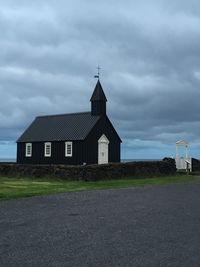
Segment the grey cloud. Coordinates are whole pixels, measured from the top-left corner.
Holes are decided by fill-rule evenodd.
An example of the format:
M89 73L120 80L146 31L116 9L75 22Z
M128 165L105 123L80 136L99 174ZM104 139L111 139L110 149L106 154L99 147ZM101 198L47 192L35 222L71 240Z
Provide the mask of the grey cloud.
M188 140L196 153L195 145L199 144L199 128L200 66L199 60L200 52L200 2L196 1L176 0L172 2L162 0L140 1L126 1L126 4L114 1L74 1L70 3L66 1L1 1L0 20L0 98L3 100L0 107L0 140L14 141L36 115L71 112L90 110L90 105L89 101L95 82L92 77L96 72L95 68L98 63L102 66L101 75L101 80L108 99L108 112L123 140L123 151L125 157L134 151L133 157L137 157L137 152L147 150L154 155L158 155L161 150L172 154L175 140L184 138Z

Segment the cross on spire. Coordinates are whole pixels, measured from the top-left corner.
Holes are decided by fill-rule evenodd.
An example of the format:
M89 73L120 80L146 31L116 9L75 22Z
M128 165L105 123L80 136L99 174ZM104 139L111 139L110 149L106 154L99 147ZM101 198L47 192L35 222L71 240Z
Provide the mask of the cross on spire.
M101 69L99 65L98 66L97 68L98 72L98 76L100 76L100 69Z
M97 75L94 76L94 78L98 78L99 80L100 74L100 69L101 69L99 65L98 64L97 71Z

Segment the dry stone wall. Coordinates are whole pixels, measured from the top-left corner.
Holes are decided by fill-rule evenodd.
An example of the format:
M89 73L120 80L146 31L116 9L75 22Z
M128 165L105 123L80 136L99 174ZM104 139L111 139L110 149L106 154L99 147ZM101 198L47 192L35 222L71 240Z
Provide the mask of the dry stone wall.
M62 179L67 180L97 181L98 180L123 179L121 178L141 178L146 177L165 176L174 175L176 172L175 161L170 159L165 159L161 161L146 161L123 163L112 163L104 165L93 165L79 166L57 165L34 165L24 164L2 163L0 165L0 176L17 177L31 177L42 178L49 177Z

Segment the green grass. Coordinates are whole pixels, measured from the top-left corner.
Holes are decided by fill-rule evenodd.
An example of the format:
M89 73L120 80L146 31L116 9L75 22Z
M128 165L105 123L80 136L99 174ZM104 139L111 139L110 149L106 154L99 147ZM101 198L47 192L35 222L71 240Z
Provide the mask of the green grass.
M123 179L119 180L99 181L93 182L71 181L55 180L51 178L39 179L23 178L15 179L17 178L0 177L0 200L11 199L25 197L29 197L39 195L45 195L58 193L65 192L79 191L88 190L107 189L118 188L123 188L139 186L156 185L163 185L167 184L194 181L200 181L200 176L187 176L181 175L183 176L163 177L156 178L134 179Z

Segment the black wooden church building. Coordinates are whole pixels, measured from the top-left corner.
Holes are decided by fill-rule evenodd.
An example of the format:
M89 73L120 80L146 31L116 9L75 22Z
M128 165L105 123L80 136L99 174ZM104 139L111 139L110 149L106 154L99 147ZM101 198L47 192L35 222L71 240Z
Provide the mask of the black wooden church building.
M105 164L109 162L120 162L120 148L121 140L106 114L106 104L107 100L99 80L98 80L90 101L91 101L91 111L79 113L44 116L36 117L32 123L25 131L17 141L17 163L26 164L66 164L71 165L94 164Z

